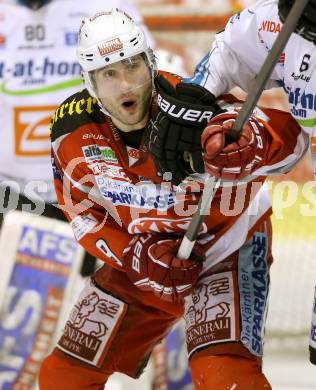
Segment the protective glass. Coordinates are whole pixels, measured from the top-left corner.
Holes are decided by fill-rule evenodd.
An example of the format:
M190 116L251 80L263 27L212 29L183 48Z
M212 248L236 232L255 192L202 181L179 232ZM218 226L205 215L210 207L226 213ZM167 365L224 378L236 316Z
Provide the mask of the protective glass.
M90 78L95 94L100 100L117 97L130 96L136 92L140 92L142 88L151 87L152 81L152 72L146 57L140 54L109 65L108 65L103 68L90 72L89 73Z

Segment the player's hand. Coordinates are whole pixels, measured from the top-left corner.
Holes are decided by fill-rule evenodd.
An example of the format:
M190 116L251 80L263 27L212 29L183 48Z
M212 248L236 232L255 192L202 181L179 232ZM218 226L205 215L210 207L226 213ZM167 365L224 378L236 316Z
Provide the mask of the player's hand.
M205 172L217 177L229 180L241 179L249 175L261 166L264 161L265 148L266 144L266 134L264 124L256 117L250 117L243 130L238 140L234 141L229 140L232 133L232 127L237 116L237 112L228 112L216 116L209 122L202 135L201 139L204 152L203 157L205 168Z
M161 175L169 171L172 175L172 183L177 185L193 172L204 173L204 166L202 158L201 137L202 132L210 118L216 113L222 112L215 102L214 96L204 88L197 85L180 82L174 88L164 76L158 75L155 79L155 86L157 94L158 111L152 118L145 132L145 143L154 160L157 170ZM185 163L184 154L188 155L190 164Z
M205 258L201 245L196 244L189 260L180 259L175 256L181 243L181 239L170 239L170 235L164 235L158 234L154 235L146 234L140 236L135 236L130 243L129 247L125 249L125 268L128 276L135 286L145 291L152 291L155 295L164 300L171 302L179 302L192 291L194 285L202 269L202 263Z

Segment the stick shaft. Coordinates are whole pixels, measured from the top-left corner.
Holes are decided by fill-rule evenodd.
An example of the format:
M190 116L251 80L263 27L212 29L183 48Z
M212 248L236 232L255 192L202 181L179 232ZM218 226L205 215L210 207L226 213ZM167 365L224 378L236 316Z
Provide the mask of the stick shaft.
M177 254L178 258L187 259L189 258L199 231L206 216L209 212L211 203L218 185L219 181L214 177L209 176L205 182L205 186L201 197L197 209L193 215L188 228L183 239L181 243Z

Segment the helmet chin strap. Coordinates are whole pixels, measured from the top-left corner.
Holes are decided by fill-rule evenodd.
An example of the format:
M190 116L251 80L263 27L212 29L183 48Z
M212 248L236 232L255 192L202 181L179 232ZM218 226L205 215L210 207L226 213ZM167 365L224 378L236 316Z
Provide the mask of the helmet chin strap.
M18 0L18 3L22 5L26 6L34 10L36 10L43 6L44 5L50 2L50 0Z

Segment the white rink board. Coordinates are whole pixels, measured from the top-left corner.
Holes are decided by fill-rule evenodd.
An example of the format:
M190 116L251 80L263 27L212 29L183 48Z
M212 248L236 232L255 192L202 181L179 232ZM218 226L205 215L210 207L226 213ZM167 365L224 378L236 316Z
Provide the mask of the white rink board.
M316 282L316 241L311 239L290 239L281 238L275 231L273 246L273 253L275 261L271 269L271 286L267 324L267 333L263 368L272 385L273 390L316 390L316 366L310 363L308 346L314 290Z
M287 352L283 353L272 353L267 351L264 361L263 370L270 382L273 390L316 390L316 367L309 362L308 352L302 353L293 350L291 353Z
M278 236L276 231L273 237L273 255L275 260L271 268L271 285L267 323L267 328L268 334L272 333L280 333L280 337L290 334L308 334L310 327L314 292L316 281L316 240L308 239L290 239Z

